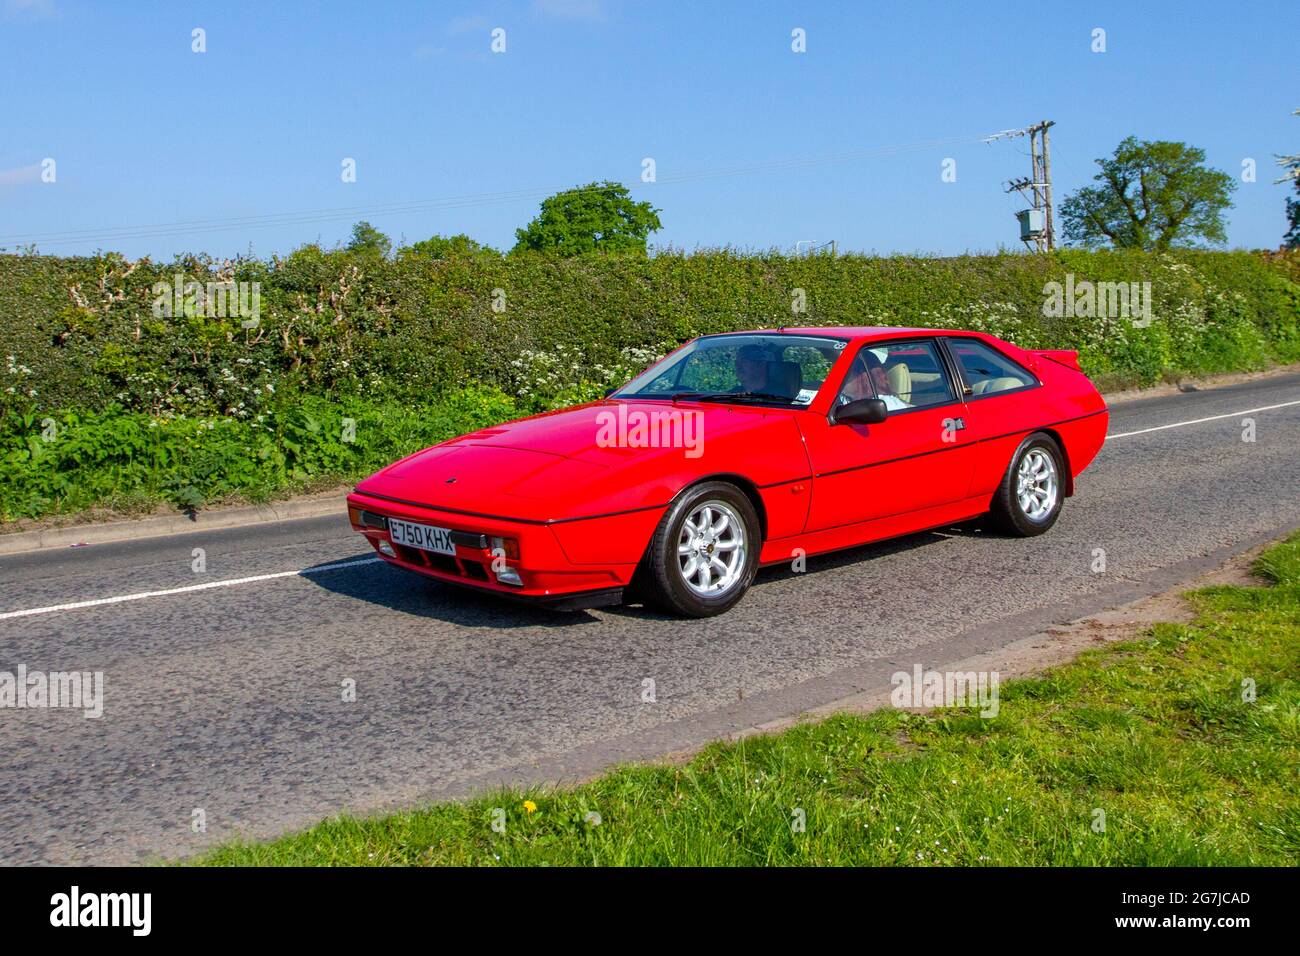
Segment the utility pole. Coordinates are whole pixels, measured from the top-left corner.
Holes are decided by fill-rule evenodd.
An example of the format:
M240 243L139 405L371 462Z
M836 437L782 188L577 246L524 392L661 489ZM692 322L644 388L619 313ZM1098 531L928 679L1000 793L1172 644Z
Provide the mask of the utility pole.
M1039 252L1051 251L1055 246L1054 221L1052 206L1049 129L1055 122L1045 120L1023 129L1002 131L984 139L987 144L999 139L1028 136L1030 140L1031 174L1028 178L1010 181L1006 185L1006 192L1018 191L1031 205L1031 209L1018 214L1022 224L1022 240Z
M1043 191L1045 208L1046 247L1049 252L1054 248L1055 241L1050 160L1049 137L1048 130L1054 123L1050 121L1043 121L1040 125L1040 132L1042 148Z

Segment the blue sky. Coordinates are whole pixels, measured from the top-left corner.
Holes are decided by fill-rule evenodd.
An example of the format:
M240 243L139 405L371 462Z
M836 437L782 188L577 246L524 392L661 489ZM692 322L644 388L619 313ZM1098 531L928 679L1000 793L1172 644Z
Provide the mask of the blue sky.
M1025 139L983 144L980 136L1050 118L1057 201L1085 182L1124 136L1182 140L1206 150L1208 162L1239 179L1227 234L1233 247L1276 247L1287 226L1274 153L1296 153L1300 135L1300 71L1294 58L1300 6L1293 2L833 3L517 0L513 2L223 3L0 0L0 247L36 239L39 250L70 255L103 248L164 259L183 251L284 253L306 242L339 243L359 217L406 241L461 232L506 249L547 192L596 179L624 180L663 211L656 245L791 249L798 240L837 241L840 250L940 254L1019 247L1013 213L1024 204L1002 184L1029 171ZM640 185L643 158L653 157L659 182ZM1092 53L1094 27L1106 30L1106 53ZM342 182L341 162L356 159L356 183ZM505 29L506 52L490 52L494 28ZM956 159L956 182L941 181L943 159ZM206 53L191 52L194 28L206 31ZM794 28L806 30L806 53L791 51ZM1240 182L1246 158L1257 161L1257 181ZM55 159L55 183L40 181L44 159ZM504 193L504 201L429 202ZM139 228L197 220L202 226Z

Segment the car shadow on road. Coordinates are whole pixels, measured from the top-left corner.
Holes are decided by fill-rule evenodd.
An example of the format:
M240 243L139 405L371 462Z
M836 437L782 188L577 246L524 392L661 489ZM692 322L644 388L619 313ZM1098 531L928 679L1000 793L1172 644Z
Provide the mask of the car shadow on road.
M899 554L953 537L997 537L997 533L980 526L978 519L960 524L954 524L941 528L933 528L902 537L895 537L824 554L817 554L807 560L807 571L796 571L793 567L793 560L783 564L771 564L759 574L759 583L765 579L773 581L795 578L803 574L816 574L878 558L886 558L893 554Z
M753 584L754 594L761 594L765 585L809 575L813 576L920 548L953 537L985 537L997 534L985 529L975 520L837 551L807 557L802 570L795 570L793 558L790 562L768 566L760 570ZM639 618L677 620L676 616L637 604L605 608L608 613Z
M597 622L597 618L585 611L557 612L434 580L413 572L378 561L357 566L318 570L332 566L374 558L372 550L341 558L336 558L305 569L302 576L324 590L415 617L430 618L466 627L510 628L562 627Z
M380 562L317 572L317 568L374 558L370 551L326 562L303 571L303 577L325 590L416 617L429 618L466 627L503 628L567 627L596 623L601 619L589 611L557 611L529 605L426 578L418 574ZM792 562L762 569L753 586L760 595L764 585L807 574L814 575L904 552L952 537L989 536L977 522L968 522L808 558L804 571L795 571ZM677 621L681 619L629 595L629 603L600 609L604 613L647 621Z
M796 572L793 559L789 562L770 566L761 571L756 586L765 581L784 580L804 574L817 574L913 550L953 537L988 537L997 535L983 528L976 520L962 524L942 527L846 549L808 557L805 570Z

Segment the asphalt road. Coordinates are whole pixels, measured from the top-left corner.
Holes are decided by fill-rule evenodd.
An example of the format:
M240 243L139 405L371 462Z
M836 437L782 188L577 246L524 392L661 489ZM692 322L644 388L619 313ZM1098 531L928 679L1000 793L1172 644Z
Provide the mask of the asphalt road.
M766 571L739 607L717 619L682 622L632 607L564 615L511 606L429 582L374 562L341 516L0 557L0 671L103 671L105 713L97 720L68 709L0 709L0 861L7 863L126 863L187 855L232 835L269 836L345 810L362 812L469 793L503 781L574 779L615 761L657 756L863 691L888 688L891 672L938 666L1189 578L1300 523L1300 374L1218 389L1116 405L1108 443L1049 534L1028 540L1002 539L970 525L809 560L807 572ZM5 617L8 612L261 576L278 576L127 601ZM1243 416L1255 420L1255 442L1243 441ZM205 549L206 571L193 570L194 548ZM1105 549L1106 572L1092 571L1097 548ZM654 680L655 701L642 699L645 679ZM346 681L355 681L355 702L343 700ZM1297 403L1244 416L1235 413L1289 402ZM207 829L194 833L195 810L201 810Z

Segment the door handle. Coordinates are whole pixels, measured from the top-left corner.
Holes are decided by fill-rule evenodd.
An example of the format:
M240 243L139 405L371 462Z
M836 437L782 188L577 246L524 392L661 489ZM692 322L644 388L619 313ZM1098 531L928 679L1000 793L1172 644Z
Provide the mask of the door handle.
M942 423L945 429L951 429L955 431L964 430L966 426L962 417L944 419Z

